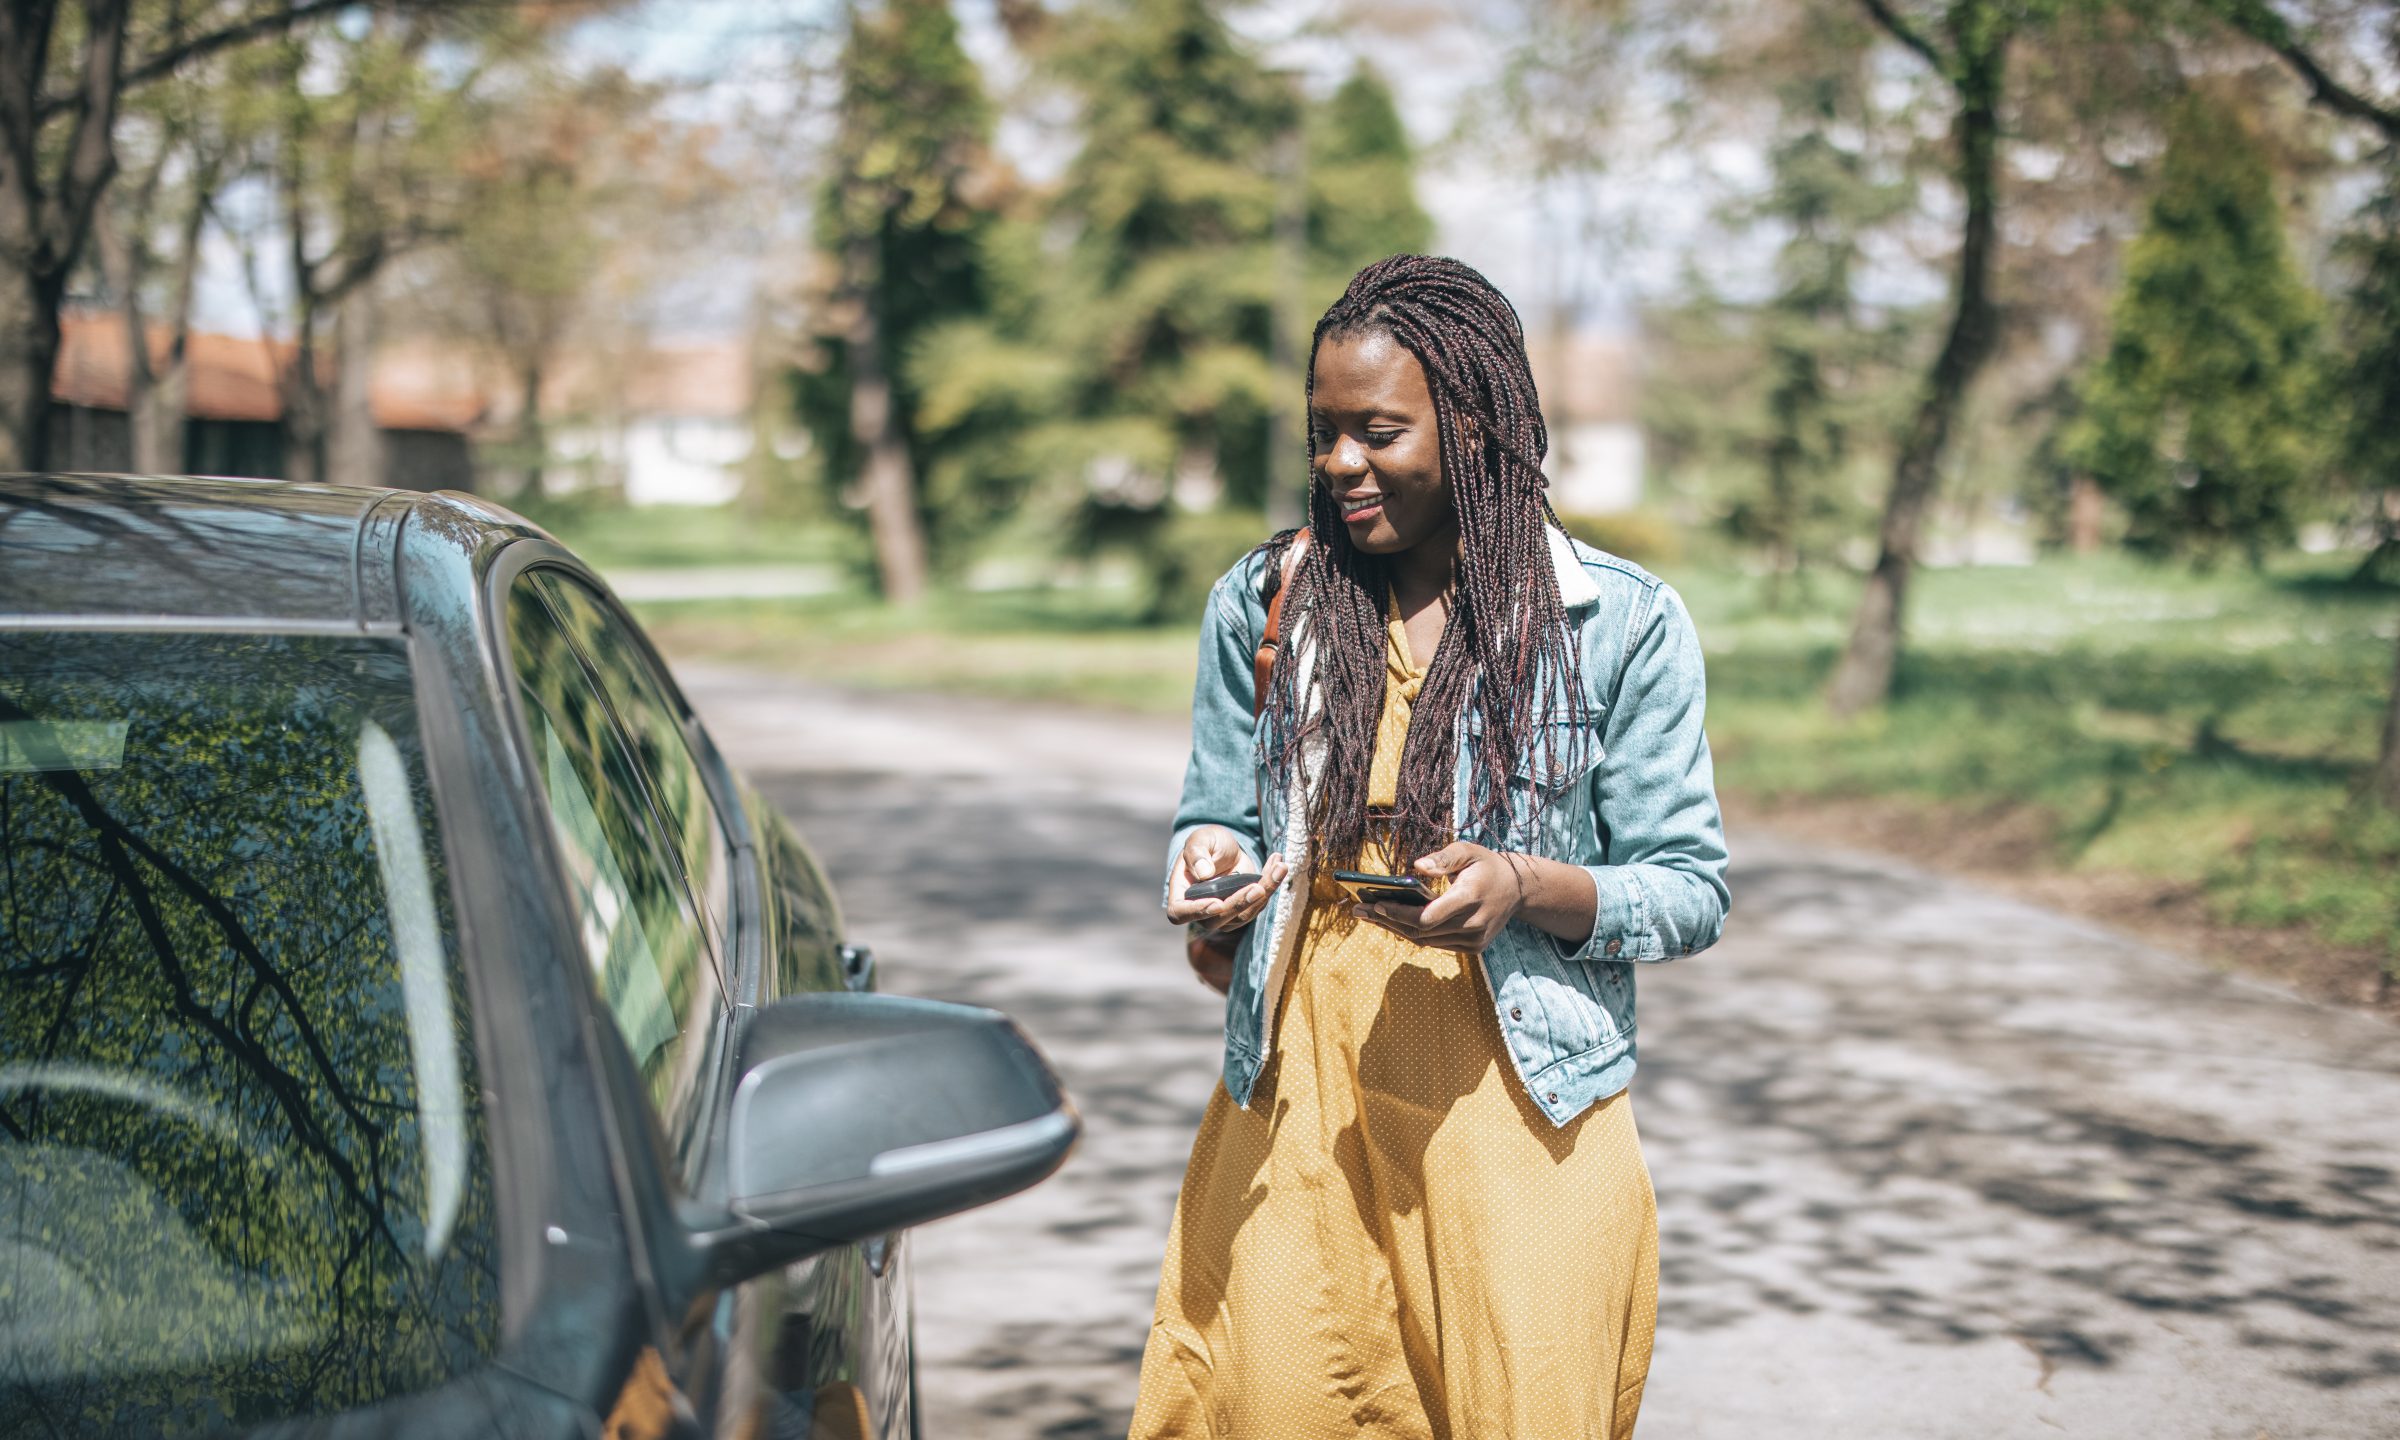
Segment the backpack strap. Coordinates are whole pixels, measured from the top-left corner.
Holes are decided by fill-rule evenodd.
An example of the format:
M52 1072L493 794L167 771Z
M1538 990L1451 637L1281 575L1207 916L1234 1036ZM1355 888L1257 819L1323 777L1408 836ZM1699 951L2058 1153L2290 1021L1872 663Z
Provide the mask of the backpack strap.
M1282 548L1279 571L1270 571L1265 597L1266 605L1265 627L1260 644L1254 655L1254 717L1263 712L1271 686L1280 635L1283 602L1299 560L1309 541L1309 531L1304 527L1293 532Z

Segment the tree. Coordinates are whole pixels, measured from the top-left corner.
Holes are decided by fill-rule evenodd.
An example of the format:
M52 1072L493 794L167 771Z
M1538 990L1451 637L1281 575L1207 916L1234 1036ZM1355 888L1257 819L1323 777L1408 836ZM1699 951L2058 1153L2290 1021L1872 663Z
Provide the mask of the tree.
M1414 152L1388 85L1372 67L1362 61L1325 101L1313 108L1308 120L1308 234L1310 257L1322 280L1342 285L1361 267L1393 254L1423 251L1431 242L1433 225L1414 193Z
M1935 31L1921 29L1886 0L1861 0L1876 24L1940 76L1952 98L1952 177L1962 199L1960 241L1955 261L1952 315L1942 344L1922 384L1917 408L1897 447L1879 533L1879 552L1855 613L1848 641L1828 686L1828 704L1841 716L1879 705L1888 697L1904 629L1906 601L1924 520L1935 492L1951 433L1969 388L1993 352L1998 318L1989 286L1997 231L2001 110L2010 48L2031 17L2026 6L2007 0L1947 0Z
M829 330L818 338L818 364L800 375L800 404L832 477L856 476L864 493L882 592L895 603L913 604L926 588L929 555L918 466L937 460L919 430L920 396L905 364L924 333L942 323L982 312L986 285L979 251L990 217L986 194L992 115L945 0L864 0L852 6L842 62L832 174L820 199L818 243L838 274Z
M2344 445L2356 475L2362 462L2376 466L2383 484L2389 487L2390 438L2375 429L2391 412L2395 352L2400 349L2400 298L2393 293L2400 247L2395 241L2394 185L2387 179L2384 192L2365 210L2349 244L2361 274L2349 297L2345 318L2351 339L2360 346L2356 364L2348 369L2351 422ZM2212 0L2211 6L2235 28L2276 53L2309 88L2312 101L2332 113L2373 127L2387 147L2400 145L2400 110L2369 93L2366 86L2338 79L2316 51L2313 37L2258 0ZM2400 649L2396 649L2394 670L2370 792L2385 809L2400 812ZM2389 496L2382 511L2389 525Z
M2290 540L2299 499L2319 469L2319 302L2294 269L2267 167L2247 124L2229 108L2197 93L2182 101L2171 120L2166 157L2144 230L2127 251L2110 346L2084 392L2068 451L2129 514L2128 544L2151 551L2210 557L2235 548L2257 561L2267 546Z
M455 173L460 192L451 234L413 306L495 353L517 391L514 433L500 458L521 489L539 490L550 450L544 415L560 350L580 326L589 340L588 311L596 289L650 248L649 222L664 213L687 218L715 179L708 161L657 104L661 92L610 65L582 74L539 63L476 105Z
M2351 270L2338 312L2346 405L2339 442L2340 469L2345 483L2357 492L2372 532L2371 549L2358 568L2358 579L2400 578L2400 153L2387 149L2379 158L2382 170L2380 189L2363 205L2336 241L2336 254Z
M1764 549L1769 560L1768 605L1780 609L1787 580L1799 580L1811 558L1831 546L1850 510L1837 487L1847 463L1876 426L1875 394L1887 387L1903 326L1876 323L1858 297L1855 281L1863 238L1905 212L1914 195L1908 176L1880 167L1866 143L1880 117L1870 96L1866 38L1838 20L1810 27L1812 61L1779 84L1782 132L1769 149L1770 185L1749 218L1777 223L1787 232L1776 259L1777 292L1755 317L1767 384L1755 452L1760 482L1730 506L1724 520L1736 538Z
M380 318L373 285L392 261L429 242L455 236L461 187L456 162L479 85L540 32L507 12L458 11L456 17L429 8L421 12L372 12L362 25L290 35L261 55L256 75L274 107L271 171L280 208L278 220L292 349L279 374L287 479L381 484L383 467L367 389ZM438 43L453 49L436 64L431 54Z
M183 3L95 0L70 8L49 0L26 0L0 8L0 470L40 469L46 461L50 385L59 347L58 306L93 224L96 207L117 171L116 118L126 92L169 76L184 64L290 30L305 21L348 7L353 0L187 0Z
M1271 473L1297 474L1296 455L1269 440L1272 413L1301 383L1275 366L1277 309L1290 313L1293 271L1310 300L1329 299L1359 257L1384 254L1423 237L1424 221L1408 196L1405 141L1372 79L1355 82L1304 132L1300 97L1232 36L1209 0L1139 0L1123 6L1093 6L1044 29L1039 51L1044 73L1074 99L1084 143L1054 195L1017 213L993 235L994 308L990 319L929 334L914 366L925 387L925 418L973 438L962 450L988 485L1018 494L1071 554L1129 554L1146 580L1145 612L1159 618L1191 606L1220 561L1254 543ZM1373 208L1337 216L1362 179L1386 183ZM1289 147L1306 137L1309 189L1300 191Z
M256 109L235 94L224 56L197 60L130 97L121 118L120 149L127 157L127 172L96 210L92 234L98 269L125 325L128 360L126 405L132 469L140 473L170 473L183 467L186 366L203 235L209 226L220 189L248 163L255 136ZM153 347L153 329L163 330L165 344Z
M2343 370L2346 405L2340 442L2341 468L2349 485L2360 493L2374 529L2373 547L2358 568L2358 580L2400 578L2400 154L2388 148L2382 153L2382 187L2362 208L2338 242L2337 249L2354 271L2340 310L2341 337L2348 362ZM2400 661L2396 663L2371 790L2385 807L2400 811Z

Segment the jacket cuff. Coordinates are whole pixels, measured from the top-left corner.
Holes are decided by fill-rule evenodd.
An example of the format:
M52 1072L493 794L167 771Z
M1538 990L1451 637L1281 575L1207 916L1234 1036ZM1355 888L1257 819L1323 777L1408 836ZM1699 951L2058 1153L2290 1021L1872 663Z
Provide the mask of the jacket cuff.
M1621 962L1664 959L1664 948L1654 921L1649 896L1633 867L1621 866L1583 866L1594 881L1596 898L1593 932L1578 947L1552 936L1552 943L1562 959Z
M1162 908L1172 900L1172 877L1176 861L1180 856L1184 846L1193 833L1209 824L1221 824L1221 822L1198 822L1178 829L1171 837L1165 868L1162 876L1161 903ZM1236 871L1263 871L1263 865L1252 852L1252 848L1241 842L1237 836L1237 858Z

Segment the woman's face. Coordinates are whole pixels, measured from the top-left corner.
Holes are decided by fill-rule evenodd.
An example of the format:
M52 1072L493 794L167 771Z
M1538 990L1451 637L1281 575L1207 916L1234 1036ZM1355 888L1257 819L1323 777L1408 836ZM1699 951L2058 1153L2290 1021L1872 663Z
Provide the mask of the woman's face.
M1458 530L1451 488L1443 472L1436 411L1422 365L1406 347L1379 330L1324 340L1316 351L1311 416L1316 482L1326 488L1340 510L1353 547L1373 555L1398 555L1431 543L1454 551Z

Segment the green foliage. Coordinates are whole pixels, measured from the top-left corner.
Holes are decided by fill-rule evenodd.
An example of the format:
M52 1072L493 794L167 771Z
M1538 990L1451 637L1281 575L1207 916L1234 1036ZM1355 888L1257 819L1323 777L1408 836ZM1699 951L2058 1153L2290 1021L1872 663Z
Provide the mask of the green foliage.
M1854 723L1836 722L1811 703L1845 633L1839 596L1774 613L1757 607L1743 578L1708 572L1672 576L1692 608L1709 658L1709 728L1721 785L1772 798L1869 799L1955 815L2003 811L2023 816L2039 862L2077 871L2130 873L2190 889L2225 921L2298 927L2328 942L2376 950L2400 965L2400 912L2389 879L2400 864L2400 831L2357 802L2390 672L2387 596L2338 583L2340 561L2279 561L2268 569L2192 573L2108 554L2051 558L2025 568L1930 570L1918 578L1911 643L1888 710Z
M2066 450L2127 511L2129 545L2156 553L2184 553L2206 560L2234 550L2255 559L2289 540L2326 454L2317 414L2325 397L2319 356L2320 302L2293 267L2265 156L2244 118L2220 102L2196 93L2179 102L2171 118L2163 170L2142 234L2128 247L2108 351L2087 381Z
M1667 573L1692 608L1709 661L1709 729L1720 783L1729 791L1787 798L1862 798L1949 813L2029 813L2043 862L2081 871L2136 874L2193 890L2228 921L2293 926L2328 941L2400 956L2400 914L2390 882L2400 863L2400 831L2356 803L2391 669L2388 594L2339 582L2341 561L2277 559L2266 572L2164 569L2120 554L2048 558L2024 568L1930 569L1917 579L1912 648L1891 707L1854 725L1832 721L1814 701L1845 633L1848 597L1834 586L1768 610L1747 572L1683 564ZM1189 705L1194 641L1190 626L1135 627L1142 596L1128 588L1097 587L945 595L914 616L896 616L856 597L644 606L644 620L672 653L711 655L879 688L950 690L1181 713Z
M2339 339L2344 362L2334 373L2341 392L2343 425L2339 439L2340 476L2371 524L2374 548L2361 567L2361 574L2400 584L2400 156L2386 152L2382 185L2337 241L2337 253L2351 267L2352 277L2339 310Z
M792 380L796 411L812 440L823 480L839 488L856 484L865 456L850 420L854 376L846 337L853 306L866 305L878 326L900 428L919 476L918 505L936 563L955 557L992 517L991 497L964 458L977 447L969 417L928 418L922 384L907 359L945 325L985 313L990 299L983 246L995 216L989 191L992 111L945 0L874 0L855 6L841 62L837 132L817 213L817 245L845 281Z
M1856 524L1859 507L1846 503L1836 483L1863 439L1872 446L1874 403L1858 393L1868 383L1892 381L1897 348L1892 333L1869 323L1855 292L1862 235L1905 212L1914 196L1908 183L1878 175L1857 134L1865 117L1864 68L1854 60L1786 87L1786 134L1770 149L1771 185L1759 212L1789 227L1777 259L1778 290L1759 318L1767 382L1758 485L1735 496L1722 518L1729 535L1769 556L1771 599L1782 598L1782 581L1824 558Z
M1875 99L1872 34L1861 16L1813 13L1780 50L1770 72L1779 109L1766 190L1727 214L1732 224L1782 237L1775 258L1775 289L1762 303L1725 304L1701 289L1662 325L1667 361L1644 403L1668 469L1700 476L1724 535L1765 563L1769 604L1779 604L1866 525L1865 492L1886 462L1901 411L1917 390L1908 377L1920 317L1873 306L1860 297L1863 245L1911 212L1917 189L1905 165L1878 150L1876 136L1892 122Z
M1128 557L1141 571L1149 618L1189 615L1210 575L1193 578L1227 551L1228 525L1191 514L1225 502L1253 523L1270 483L1298 483L1297 460L1268 454L1268 428L1275 406L1298 404L1302 376L1275 371L1273 333L1279 286L1298 283L1304 304L1328 302L1361 263L1425 243L1430 224L1412 196L1410 150L1387 88L1363 69L1309 115L1226 27L1213 0L1139 0L1124 6L1092 6L1058 25L1046 72L1076 99L1084 144L1054 197L995 228L984 247L995 295L992 315L931 330L912 352L910 373L926 422L951 427L959 445L927 470L937 513L966 518L962 531L1008 508L1030 512L1067 555ZM1301 274L1278 271L1278 208L1303 200ZM1284 170L1296 125L1307 148L1307 193L1295 198Z
M1663 517L1645 510L1606 514L1561 513L1559 518L1566 531L1575 538L1620 557L1648 567L1672 563L1681 555L1681 540L1673 525Z
M623 569L836 564L850 560L856 540L849 532L827 521L751 516L738 504L718 506L628 506L600 492L574 491L558 496L516 497L508 505L546 530L603 573Z
M1392 254L1423 252L1432 241L1432 223L1415 198L1413 182L1414 155L1389 87L1374 70L1362 64L1308 119L1309 233L1312 265L1328 280L1343 285L1357 269Z

